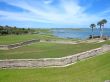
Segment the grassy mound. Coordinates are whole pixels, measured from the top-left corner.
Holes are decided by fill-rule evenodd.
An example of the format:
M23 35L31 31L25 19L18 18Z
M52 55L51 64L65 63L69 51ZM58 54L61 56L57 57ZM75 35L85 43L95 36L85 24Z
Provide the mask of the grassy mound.
M27 69L1 69L0 72L0 82L104 82L104 80L109 80L110 78L110 53L105 53L107 54L102 55L89 59L81 61L80 61L77 63L68 67L60 68L43 68Z
M4 50L0 50L0 59L31 59L46 58L53 58L62 57L75 54L78 53L89 50L100 47L105 44L110 44L110 41L105 41L107 42L97 43L89 43L73 44L65 44L49 43L42 42L38 43L35 43L31 45L24 46L19 48L14 49L5 51Z
M1 50L0 51L0 59L29 59L33 58L31 59L46 58L54 58L66 56L75 54L81 52L93 49L101 46L101 44L99 43L90 43L74 44L65 44L49 43L42 42L40 43L35 43L31 45L24 46L19 48L14 49L5 51Z

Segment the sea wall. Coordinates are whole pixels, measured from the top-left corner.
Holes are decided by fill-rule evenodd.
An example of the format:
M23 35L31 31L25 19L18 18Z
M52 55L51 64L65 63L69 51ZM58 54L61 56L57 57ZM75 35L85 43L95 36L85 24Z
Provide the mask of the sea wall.
M14 44L6 45L0 45L0 50L7 50L16 48L21 47L25 45L31 44L36 42L40 42L39 38L38 40L34 39L32 40L30 40L18 43Z
M76 54L73 55L60 58L48 58L34 59L14 59L0 60L0 68L21 68L24 67L22 68L27 67L42 67L57 66L63 66L74 63L81 60L92 57L99 55L101 55L103 52L110 51L110 45L105 45L101 47L100 48L94 49L84 52Z

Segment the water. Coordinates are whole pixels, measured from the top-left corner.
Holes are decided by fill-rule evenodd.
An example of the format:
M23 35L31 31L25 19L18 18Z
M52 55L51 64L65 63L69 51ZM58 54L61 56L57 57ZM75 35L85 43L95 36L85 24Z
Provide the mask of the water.
M92 36L92 30L90 28L86 28L74 29L69 29L59 28L57 29L53 29L53 34L58 37L65 38L70 38L83 39L87 39L91 34ZM103 35L106 36L110 36L110 28L104 28L104 30ZM95 28L93 34L93 35L98 36L100 35L100 31L99 28Z

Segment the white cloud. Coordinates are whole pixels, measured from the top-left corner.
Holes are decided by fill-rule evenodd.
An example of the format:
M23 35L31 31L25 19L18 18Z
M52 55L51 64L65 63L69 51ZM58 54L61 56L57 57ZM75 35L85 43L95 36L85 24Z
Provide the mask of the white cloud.
M6 2L6 3L14 6L19 7L23 9L29 11L27 12L16 13L14 12L0 11L0 15L4 15L4 17L2 17L2 21L3 19L6 20L10 20L27 21L32 21L36 22L53 23L70 24L76 24L83 25L93 23L96 21L97 21L103 17L103 14L105 14L109 12L110 11L106 11L102 14L94 15L90 14L92 15L86 13L85 10L88 8L81 7L78 3L77 1L73 0L60 0L60 1L59 5L60 4L59 8L56 8L56 6L49 5L54 1L52 0L43 0L44 3L39 3L41 2L36 1L36 3L31 0L8 0L9 1L5 0L1 0L5 2ZM33 4L37 6L35 6L31 5ZM32 4L30 4L30 1L31 1Z
M44 0L44 3L46 4L50 4L54 1L52 0Z

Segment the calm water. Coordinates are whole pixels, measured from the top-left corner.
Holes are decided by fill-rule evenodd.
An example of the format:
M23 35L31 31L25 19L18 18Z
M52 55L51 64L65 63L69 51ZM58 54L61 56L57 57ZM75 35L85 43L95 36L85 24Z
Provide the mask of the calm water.
M64 38L72 38L83 39L87 39L92 33L91 29L89 28L84 28L73 30L75 29L69 29L59 28L57 29L53 29L53 34L56 36ZM110 29L108 28L104 28L104 30L103 35L110 36ZM93 34L96 35L100 35L100 32L98 28L96 30L95 28Z

